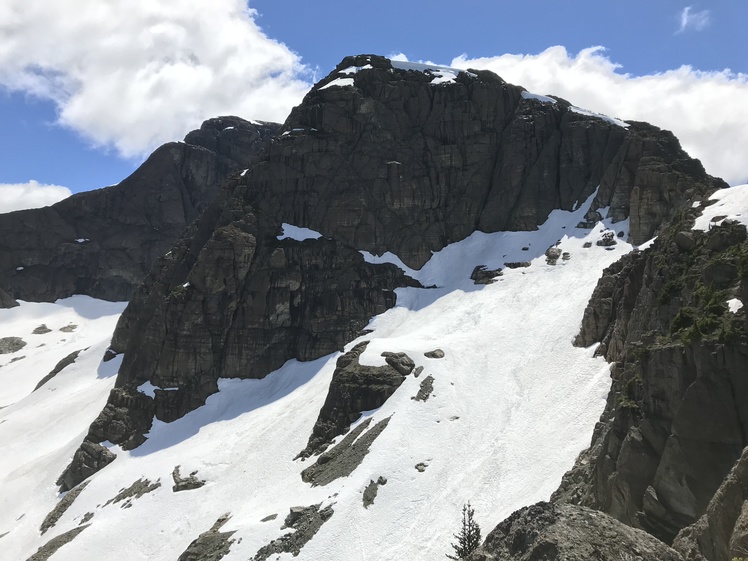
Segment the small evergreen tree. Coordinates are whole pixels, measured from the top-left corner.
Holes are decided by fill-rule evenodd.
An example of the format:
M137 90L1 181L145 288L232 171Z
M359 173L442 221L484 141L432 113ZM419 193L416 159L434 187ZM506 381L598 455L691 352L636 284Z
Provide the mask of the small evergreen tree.
M455 555L446 554L448 558L457 561L464 560L480 545L481 537L480 527L474 519L474 511L469 502L462 508L462 525L460 531L454 536L458 543L452 543L451 546L454 550Z

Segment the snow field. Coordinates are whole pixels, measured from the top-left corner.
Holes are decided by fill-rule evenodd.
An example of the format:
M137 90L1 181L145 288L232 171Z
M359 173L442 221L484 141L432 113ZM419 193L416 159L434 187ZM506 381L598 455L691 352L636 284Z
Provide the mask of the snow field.
M22 545L39 542L39 524L57 502L58 494L54 483L86 434L88 426L104 405L108 394L113 386L120 359L101 364L101 357L108 346L112 331L125 304L99 301L85 296L75 296L50 304L21 302L19 307L0 311L0 336L20 336L29 344L13 355L26 355L25 359L6 365L0 369L4 401L10 404L0 409L0 529L0 534L11 531L1 545L6 559L26 559L20 552ZM77 349L84 349L76 360L32 394L33 387L63 358ZM44 322L51 331L45 334L34 335L30 332ZM66 333L58 330L72 324L77 325L76 330Z
M709 200L711 204L703 209L701 216L696 219L693 229L698 230L705 231L709 230L712 226L720 224L723 220L728 219L734 220L748 227L748 184L743 184L719 190L712 194Z
M20 350L11 354L0 355L0 407L6 407L30 394L39 381L51 371L60 360L72 352L81 349L101 340L109 339L118 319L126 304L101 301L85 296L75 296L52 303L21 302L19 307L0 310L0 337L20 337L28 344ZM33 330L42 325L46 325L50 332L42 334L32 334ZM61 327L69 329L73 326L77 327L67 332L60 331ZM11 362L19 357L25 358Z
M478 233L435 254L420 271L407 271L433 289L398 289L398 306L371 320L371 333L349 344L346 349L365 339L372 341L360 359L363 364L383 365L382 351L406 352L424 371L417 380L412 374L380 409L366 413L376 422L391 416L390 423L353 474L323 487L311 487L301 481L300 472L315 460L292 460L305 445L324 400L339 353L303 364L293 360L262 380L221 379L219 392L208 399L205 406L170 424L155 422L146 444L128 453L113 445L118 459L94 476L64 517L41 539L37 527L55 503L54 483L106 399L106 388L95 372L106 344L90 348L90 358L68 376L67 402L46 406L60 408L48 419L27 397L1 416L15 423L2 442L15 448L9 471L1 471L0 495L16 502L13 513L0 518L2 545L16 559L25 559L47 540L78 525L85 513L93 512L92 526L54 555L53 561L107 559L127 555L128 560L174 560L224 512L233 516L221 531L237 531L227 561L250 559L258 549L289 530L279 530L291 506L333 503L334 514L295 559L302 561L434 559L444 556L459 524L462 503L471 501L484 534L517 508L548 498L589 440L609 389L608 365L589 349L572 347L586 305L602 270L632 248L625 241L628 224L603 222L592 230L576 229L593 197L574 212L554 211L537 232ZM123 510L120 504L103 504L142 476L163 485ZM509 269L491 285L478 287L468 277L477 264L493 269L511 261L531 261L529 268ZM194 470L207 484L198 490L172 493L171 472L179 463L183 477ZM388 478L371 507L362 508L363 488L381 475ZM611 250L594 245L607 227L625 234ZM425 402L412 401L425 377L434 376L434 394ZM29 481L10 494L5 473L21 469ZM546 265L544 251L556 243L571 258ZM20 426L41 438L43 457L23 437ZM445 351L444 359L428 359L422 354L439 347ZM364 254L369 261L400 260ZM428 465L422 473L414 468L420 462ZM260 522L271 513L279 515L272 521ZM14 520L25 513L22 526ZM276 558L290 561L290 553ZM70 407L78 412L66 418Z

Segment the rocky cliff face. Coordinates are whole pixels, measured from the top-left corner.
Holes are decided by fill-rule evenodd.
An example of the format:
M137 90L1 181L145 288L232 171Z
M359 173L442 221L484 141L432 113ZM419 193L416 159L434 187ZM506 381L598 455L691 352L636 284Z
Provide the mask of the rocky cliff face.
M408 265L418 269L435 251L476 231L533 230L555 208L570 210L598 189L593 209L610 206L609 216L619 220L631 217L631 236L636 243L649 239L663 219L688 197L723 184L706 175L699 162L686 156L673 135L644 123L629 123L581 115L566 100L534 97L489 72L462 72L450 83L432 84L433 73L394 68L388 59L371 56L349 57L308 93L302 104L292 112L265 159L240 180L240 196L283 221L306 226L376 254L392 251ZM337 80L349 80L352 86L336 87Z
M598 351L611 361L613 383L606 409L589 448L566 477L554 499L586 505L603 511L632 526L643 528L667 543L706 512L708 504L748 442L748 334L745 310L731 311L726 302L735 297L745 298L748 282L748 245L745 226L727 221L704 232L690 230L697 208L681 213L648 250L631 254L607 270L591 299L576 343L584 346L601 341Z
M706 175L698 161L688 158L671 134L642 123L627 123L580 114L565 100L536 97L488 72L461 72L451 81L437 83L429 69L405 70L378 56L347 57L332 74L315 86L282 126L282 132L246 174L233 176L170 252L164 256L134 296L115 333L110 353L125 353L117 383L103 412L91 427L85 443L89 450L106 440L130 449L142 443L154 417L169 422L202 405L223 377L261 378L290 359L309 360L338 350L361 333L370 318L395 304L394 288L414 284L398 267L366 263L359 249L378 254L392 252L417 269L436 251L479 230L535 229L555 207L570 210L596 192L589 223L599 219L604 207L614 220L630 219L631 238L640 243L657 231L663 220L723 183ZM321 237L302 241L279 239L284 223L316 230ZM76 484L87 471L74 461L62 480L64 489Z
M730 561L748 556L748 449L746 449L710 502L705 513L695 524L682 530L675 539L674 546L687 561Z
M189 133L183 142L166 144L158 149L129 177L117 185L75 195L50 207L21 211L0 215L0 287L12 297L9 301L0 292L0 305L4 306L14 298L33 301L52 301L77 293L114 301L128 300L158 258L170 248L186 228L204 209L230 174L248 167L279 127L272 123L252 123L236 117L220 117L205 122L200 129Z

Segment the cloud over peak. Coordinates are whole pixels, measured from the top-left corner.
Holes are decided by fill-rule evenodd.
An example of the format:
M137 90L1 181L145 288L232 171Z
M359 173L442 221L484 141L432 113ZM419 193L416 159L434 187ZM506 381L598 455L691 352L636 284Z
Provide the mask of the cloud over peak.
M45 207L71 196L71 192L68 188L55 185L41 184L34 180L21 184L0 184L0 213L5 213L20 210Z
M8 0L0 6L0 86L53 101L59 109L59 123L74 129L98 146L115 147L124 157L144 155L163 142L179 138L207 118L222 114L235 114L250 119L283 121L291 107L299 102L310 85L304 79L306 70L298 56L282 44L265 36L254 21L255 12L247 8L245 0L184 0L177 5L166 0L116 0L108 2L97 0Z
M558 95L581 107L621 119L646 121L674 132L687 152L702 161L708 173L722 177L731 184L744 183L748 177L748 164L745 159L744 147L748 145L748 105L738 100L748 99L748 74L733 74L728 70L717 72L702 72L687 66L661 73L635 76L620 72L621 67L606 57L602 47L586 48L574 56L563 47L555 46L535 55L507 54L496 57L469 59L465 54L453 60L452 67L489 69L509 82L523 86L534 93Z

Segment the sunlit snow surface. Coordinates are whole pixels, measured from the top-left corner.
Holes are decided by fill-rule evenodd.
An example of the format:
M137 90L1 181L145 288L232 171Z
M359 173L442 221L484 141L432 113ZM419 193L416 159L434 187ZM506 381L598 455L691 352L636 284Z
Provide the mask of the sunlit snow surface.
M54 528L41 538L37 529L58 498L54 483L102 407L114 379L96 373L107 342L96 343L47 387L0 411L0 536L0 544L8 559L25 559L50 538L78 526L86 512L95 513L90 527L54 555L53 561L113 559L173 561L224 512L233 515L222 531L236 531L228 560L249 560L259 548L288 531L279 529L292 505L333 504L334 514L296 559L300 561L384 560L434 560L449 552L463 503L471 500L484 533L517 508L547 498L589 440L609 388L609 367L592 350L571 346L587 302L603 269L632 248L626 243L627 223L603 223L591 231L574 228L589 208L587 203L574 212L555 211L536 232L477 233L436 253L420 271L408 271L431 289L398 289L398 306L371 320L372 333L348 344L372 340L361 359L364 364L383 365L382 351L404 351L425 371L418 380L410 375L383 407L368 414L376 421L392 415L392 419L354 474L323 487L311 487L301 481L300 472L313 461L292 460L305 445L328 390L338 353L305 364L293 360L262 380L219 380L219 391L202 407L170 424L155 422L145 445L127 453L112 445L118 459L97 474ZM104 503L142 476L163 486L133 502L131 509ZM529 268L506 269L493 285L478 287L468 278L476 264L494 268L511 261L531 261ZM179 464L183 474L195 471L208 483L198 490L172 493L170 472ZM388 478L370 509L362 508L363 488L381 475ZM611 250L594 245L606 227L625 234ZM434 393L426 403L412 400L425 376L434 376ZM571 257L552 266L545 263L545 249L557 243ZM427 359L423 352L443 348L444 359ZM39 316L23 325L32 326L44 320ZM422 474L414 466L422 462L428 466ZM279 514L275 520L260 522L269 514ZM392 255L368 260L398 260Z
M301 227L292 225L287 223L283 223L282 226L283 233L277 237L278 240L291 239L298 241L303 241L309 239L317 239L323 236L320 233L308 228Z
M324 86L320 87L319 90L324 90L332 87L336 87L353 86L354 84L354 78L336 78Z
M748 184L743 184L719 190L712 194L709 200L711 204L703 209L702 214L695 221L694 229L705 231L716 225L721 224L723 220L728 219L739 222L744 225L748 226Z
M396 69L405 70L428 73L434 76L431 82L432 85L447 83L453 83L459 73L465 71L460 69L437 65L426 63L419 63L391 60L392 67ZM467 75L475 76L468 72Z
M521 96L524 99L532 99L540 101L544 103L549 103L554 104L558 102L555 99L545 96L528 92L529 91L522 91Z
M450 83L454 83L457 76L460 72L467 72L461 69L426 63L416 63L412 62L391 60L392 69L421 72L426 73L432 76L431 84L436 85ZM374 68L370 64L366 64L361 66L351 66L337 72L339 76L318 89L322 90L334 87L354 86L354 80L353 75L361 71ZM475 75L467 71L468 76L473 76Z
M629 124L619 119L607 116L607 115L596 113L586 109L581 108L574 106L570 106L569 108L571 112L604 120L612 124L619 126L623 128L628 128Z
M84 296L75 296L52 303L20 302L21 306L8 309L0 309L0 338L11 337L20 337L27 345L15 353L0 355L0 407L8 406L29 395L40 380L50 372L60 360L73 352L110 339L114 326L126 304L107 302ZM46 326L47 333L32 333L39 327Z

